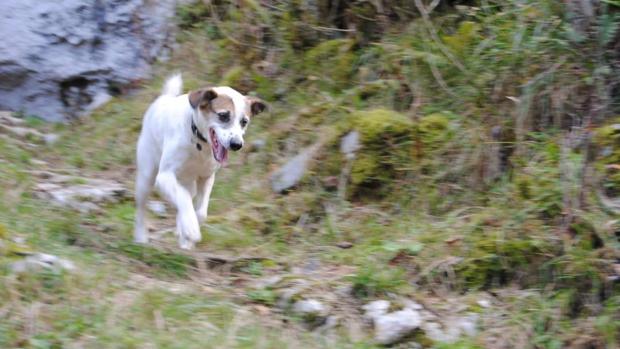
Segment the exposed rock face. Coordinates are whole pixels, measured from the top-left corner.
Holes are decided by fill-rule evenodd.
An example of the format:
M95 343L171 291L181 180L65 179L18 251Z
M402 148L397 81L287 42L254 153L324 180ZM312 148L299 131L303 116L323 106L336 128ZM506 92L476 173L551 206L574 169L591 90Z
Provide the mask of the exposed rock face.
M148 76L151 63L166 54L172 41L172 21L175 11L176 0L82 0L48 1L21 0L17 1L0 1L0 31L3 35L0 41L0 109L20 111L52 121L61 121L84 114L108 100L111 95L119 94L130 84Z
M38 183L35 187L35 195L42 199L48 199L54 204L63 207L71 208L84 213L98 210L100 204L113 203L120 201L128 196L128 191L124 186L117 182L111 180L101 179L92 179L69 176L56 175L48 172L42 172L38 175L46 178L46 182ZM79 184L74 184L77 182L82 182Z
M70 271L76 269L75 264L68 260L57 257L58 256L42 253L37 253L28 256L22 260L15 262L11 264L11 270L16 273L22 273L30 271L37 271L43 269L50 269L58 272L64 270Z

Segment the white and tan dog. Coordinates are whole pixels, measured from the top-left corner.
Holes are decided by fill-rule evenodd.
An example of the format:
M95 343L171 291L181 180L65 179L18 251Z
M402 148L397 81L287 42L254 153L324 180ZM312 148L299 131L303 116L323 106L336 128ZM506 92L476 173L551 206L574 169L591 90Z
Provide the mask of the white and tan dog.
M145 220L145 210L148 197L154 184L165 198L177 208L176 229L179 247L191 250L195 243L201 240L200 223L206 221L209 199L217 170L227 162L229 149L236 151L242 148L244 134L251 117L265 110L267 105L261 100L243 95L230 87L220 87L206 88L182 94L182 80L180 75L175 75L166 81L162 94L151 105L145 113L141 132L137 145L137 168L135 193L136 207L136 215L134 237L135 242L148 243L148 233Z

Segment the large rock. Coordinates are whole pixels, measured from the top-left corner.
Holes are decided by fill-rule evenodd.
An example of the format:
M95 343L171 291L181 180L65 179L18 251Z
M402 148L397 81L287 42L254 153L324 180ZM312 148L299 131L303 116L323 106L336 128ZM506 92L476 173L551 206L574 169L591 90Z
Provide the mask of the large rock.
M391 302L384 300L376 300L363 306L364 318L374 325L374 337L376 342L383 345L389 345L397 343L405 339L415 331L419 329L430 340L437 343L453 343L466 336L472 337L476 335L479 318L476 313L469 313L462 315L439 316L427 310L420 304L414 301L402 298L399 303L403 306L402 310L390 312Z
M128 196L128 190L121 184L112 180L79 178L79 177L53 175L47 182L39 183L35 186L35 195L40 198L49 200L57 206L69 208L85 213L98 210L102 204L119 202ZM78 184L72 184L71 181L79 181L84 183Z
M127 86L148 76L152 62L166 53L172 42L172 18L175 12L176 0L151 1L147 0L83 0L47 1L21 0L17 1L0 1L0 31L3 35L0 41L0 108L21 111L52 121L61 121L84 114L108 100L110 96L121 93Z
M390 307L390 302L385 300L376 300L365 305L361 308L365 311L364 317L369 320L374 322L378 317L382 316L387 313Z
M422 324L422 319L418 311L406 308L402 310L378 316L374 319L375 335L375 341L380 344L384 345L388 345L396 343L410 334Z

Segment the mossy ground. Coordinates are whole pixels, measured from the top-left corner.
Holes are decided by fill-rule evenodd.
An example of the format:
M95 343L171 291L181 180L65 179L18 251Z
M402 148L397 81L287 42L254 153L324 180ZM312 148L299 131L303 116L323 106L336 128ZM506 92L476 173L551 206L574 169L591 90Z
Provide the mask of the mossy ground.
M480 335L441 348L518 347L553 348L586 345L612 348L618 341L618 284L612 280L618 257L617 221L598 207L588 191L583 198L588 203L577 208L567 204L581 189L579 170L588 154L581 148L562 149L563 134L555 127L567 122L546 107L565 101L558 97L571 91L592 89L608 75L595 71L602 57L578 56L571 40L557 6L547 1L461 13L451 11L433 18L443 45L429 38L428 24L418 18L381 33L363 18L375 15L364 6L352 8L363 28L354 36L329 37L315 30L323 23L293 2L284 12L270 13L257 4L241 8L223 6L219 26L205 20L211 9L182 7L180 45L171 61L157 65L154 80L146 82L133 95L114 99L89 117L64 126L28 121L34 128L61 133L58 144L30 149L0 138L0 255L2 263L0 290L0 346L38 348L74 347L283 348L372 348L368 333L356 337L342 328L328 334L309 332L285 314L263 310L277 301L273 289L247 287L251 280L274 274L286 275L309 262L345 271L328 286L352 286L349 305L359 306L371 299L400 295L449 305L452 300L482 316ZM268 258L226 270L202 270L194 257L175 250L173 237L165 236L152 248L130 243L134 211L131 199L107 206L97 214L82 214L55 207L31 194L37 180L31 171L42 169L117 180L133 188L135 142L143 113L170 71L183 71L186 89L223 82L269 100L272 111L253 120L247 138L266 142L261 150L236 154L218 175L199 252ZM322 136L328 135L312 168L297 189L285 196L270 192L269 173L301 149L314 143ZM11 275L6 266L23 249L42 251L72 259L80 267L76 273L45 273L22 276ZM352 129L360 132L362 147L353 161L344 199L332 179L341 177L345 160L338 150L339 137ZM563 54L570 63L549 73L548 59ZM615 144L615 134L602 129L601 146ZM475 301L492 294L495 306L487 309ZM151 220L159 227L172 226L172 218ZM563 219L570 208L574 218L566 227ZM23 238L22 246L8 245L15 237ZM512 35L525 27L517 46ZM270 24L272 32L256 25L259 20ZM348 250L336 247L343 240L353 245ZM520 108L508 97L520 96ZM511 155L507 161L496 160L502 154ZM603 159L602 167L617 162Z

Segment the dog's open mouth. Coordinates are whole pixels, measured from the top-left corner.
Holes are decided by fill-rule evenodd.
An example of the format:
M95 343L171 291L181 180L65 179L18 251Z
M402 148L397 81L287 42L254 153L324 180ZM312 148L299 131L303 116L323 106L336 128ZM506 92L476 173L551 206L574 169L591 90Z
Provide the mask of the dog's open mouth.
M209 134L211 139L211 143L213 155L216 161L223 165L227 164L228 156L228 151L219 141L213 128L209 128Z

